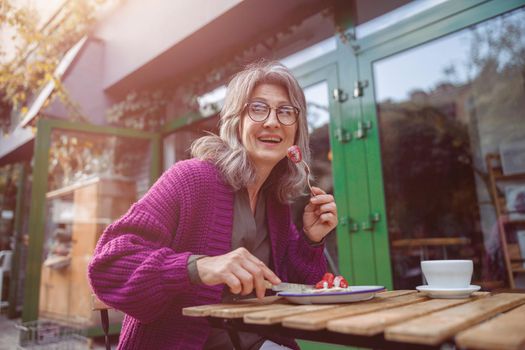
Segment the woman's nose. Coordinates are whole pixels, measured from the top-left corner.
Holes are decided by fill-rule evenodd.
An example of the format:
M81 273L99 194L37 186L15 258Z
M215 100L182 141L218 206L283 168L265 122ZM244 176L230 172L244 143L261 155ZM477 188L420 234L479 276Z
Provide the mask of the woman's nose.
M277 111L274 109L272 109L268 117L264 122L264 126L267 127L275 127L273 128L280 126L280 124L277 115Z

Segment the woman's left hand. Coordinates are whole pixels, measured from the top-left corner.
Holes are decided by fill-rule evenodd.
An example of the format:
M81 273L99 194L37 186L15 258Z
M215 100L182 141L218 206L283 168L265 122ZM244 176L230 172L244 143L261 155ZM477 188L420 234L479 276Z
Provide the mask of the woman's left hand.
M303 229L308 239L314 242L320 242L331 230L335 228L338 222L337 213L337 207L333 196L329 194L317 187L312 187L315 196L310 198L309 202L305 207L303 215Z

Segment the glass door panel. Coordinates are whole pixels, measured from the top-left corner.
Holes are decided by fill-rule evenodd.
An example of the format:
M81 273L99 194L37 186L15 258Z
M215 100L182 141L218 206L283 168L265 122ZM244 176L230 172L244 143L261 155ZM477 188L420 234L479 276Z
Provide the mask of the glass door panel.
M87 265L97 242L105 227L117 219L127 211L133 203L145 193L150 183L150 142L147 140L53 129L51 133L51 140L49 156L49 172L45 206L46 215L40 288L39 317L69 322L82 326L92 326L98 323L98 318L91 310L91 290L86 275ZM115 321L121 317L114 312Z
M41 318L72 324L84 328L99 327L99 318L91 311L92 291L87 279L87 266L100 236L106 227L126 212L147 190L158 173L158 138L156 134L127 129L107 128L84 124L52 120L40 120L38 126L33 176L32 201L30 214L28 263L23 314L23 321L30 321ZM123 314L113 311L109 321L119 323Z
M215 134L219 133L218 125L219 123L219 115L213 116L180 128L164 136L163 141L163 153L164 157L163 164L164 164L163 169L166 170L178 161L190 158L190 149L192 142L210 132Z
M332 194L334 189L332 170L332 151L330 143L330 104L329 86L327 80L323 80L310 85L303 87L307 105L307 120L310 137L311 161L310 166L314 179L313 184ZM325 254L328 260L330 270L335 273L339 273L337 247L337 238L334 230L326 237L326 249ZM302 214L305 206L311 196L307 195L299 200L294 206L294 210L298 227L302 227Z
M394 280L394 286L398 289L413 288L423 282L418 262L422 259L473 259L475 263L474 281L491 281L498 285L505 280L505 268L498 230L498 220L487 164L488 155L503 156L503 173L525 173L525 59L525 9L521 8L411 49L372 62L373 82L380 135L382 167ZM508 200L520 193L525 197L525 184L522 180L496 184L497 192ZM510 238L510 243L517 243L516 238ZM525 243L521 255L525 255Z
M343 175L346 169L343 144L334 139L334 130L341 127L341 119L340 104L331 97L331 92L338 87L337 65L333 63L324 66L306 65L300 70L305 73L297 76L299 82L304 91L307 105L307 120L310 137L311 160L310 167L312 171L313 183L335 196L338 207L339 218L348 215L347 192L347 178ZM343 225L339 225L337 229L327 235L325 254L329 264L328 268L335 273L341 273L351 280L354 275L350 273L351 267L350 238L346 229ZM300 197L292 206L295 222L298 228L302 228L302 215L309 196Z

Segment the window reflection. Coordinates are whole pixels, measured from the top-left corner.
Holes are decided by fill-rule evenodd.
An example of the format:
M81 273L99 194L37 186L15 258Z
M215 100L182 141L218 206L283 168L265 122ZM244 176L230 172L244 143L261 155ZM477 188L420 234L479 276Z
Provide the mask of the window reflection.
M288 56L280 60L282 64L286 66L291 69L295 68L307 62L315 59L324 55L328 53L336 50L336 42L335 37L330 37L305 49Z
M329 138L329 102L328 85L326 81L321 82L304 88L305 97L307 102L307 116L308 128L310 135L310 146L312 154L312 161L311 168L316 180L317 185L328 191L332 192L333 188L331 161L331 152Z
M176 162L182 160L191 158L190 147L193 141L202 136L206 135L207 132L211 132L215 134L219 133L218 125L219 121L219 115L214 116L192 124L186 127L177 130L164 138L164 170L166 170Z
M525 145L519 141L525 139L525 12L523 8L424 45L376 62L374 68L377 108L381 134L381 144L389 229L396 288L412 288L422 282L418 263L421 258L462 258L475 259L475 281L495 281L495 285L505 283L505 272L498 235L497 221L485 159L488 154L499 154L510 144L516 154L525 155ZM428 238L465 238L448 244L427 245L416 240ZM521 161L518 172L525 172L525 161ZM402 240L410 240L418 244L404 245ZM498 185L503 192L506 184Z
M111 178L120 178L137 182L137 193L140 197L147 189L149 185L149 156L150 152L149 141L122 137L74 132L54 131L51 136L51 144L49 154L49 168L48 189L52 191L61 189L70 186L77 186L82 183L98 177Z
M53 129L51 136L51 143L49 153L49 172L45 206L45 224L39 299L39 313L41 317L76 324L94 324L98 321L92 311L91 291L86 274L88 264L99 238L106 227L125 213L135 201L143 195L150 185L150 157L151 149L149 140ZM122 314L112 310L109 317L117 322L122 319Z

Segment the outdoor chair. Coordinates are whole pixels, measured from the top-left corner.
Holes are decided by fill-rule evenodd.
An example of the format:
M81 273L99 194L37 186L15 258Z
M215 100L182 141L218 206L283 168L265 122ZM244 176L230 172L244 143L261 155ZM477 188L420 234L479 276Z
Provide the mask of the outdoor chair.
M109 337L109 317L108 310L113 309L100 300L97 296L93 294L92 297L92 305L93 303L92 311L100 311L101 323L105 338L105 342L106 350L111 350L111 347Z

